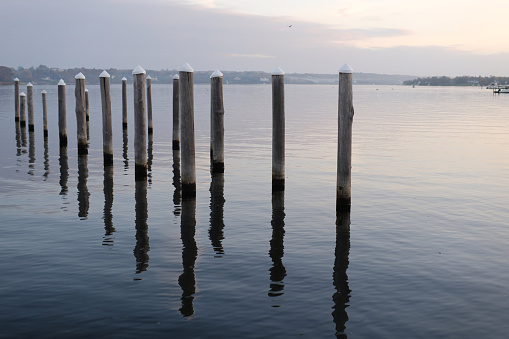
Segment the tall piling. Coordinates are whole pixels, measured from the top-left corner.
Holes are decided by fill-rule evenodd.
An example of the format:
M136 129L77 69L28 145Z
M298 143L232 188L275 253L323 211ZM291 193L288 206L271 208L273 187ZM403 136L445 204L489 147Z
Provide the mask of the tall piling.
M128 122L127 103L127 80L124 76L122 79L122 125L125 131L128 127Z
M351 169L352 147L352 126L354 113L353 102L353 92L352 88L353 70L347 63L339 70L339 85L338 108L338 147L337 170L337 190L336 211L350 211L351 203Z
M20 96L19 89L19 80L20 79L16 78L14 80L14 95L15 121L19 121L20 117L20 99L19 94Z
M19 118L20 126L22 127L26 127L26 94L23 92L22 92L19 97L20 103L19 107L20 113L19 111L20 116Z
M35 125L34 118L34 112L33 91L33 87L32 83L29 82L27 85L27 100L28 120L28 128L29 132L34 132L34 123Z
M66 85L62 78L58 84L58 117L59 135L60 147L67 147L67 138L66 115Z
M218 69L210 75L211 83L211 126L210 147L211 171L213 174L218 173L224 173L224 116L223 93L223 75Z
M103 139L103 143L104 167L113 165L113 151L112 128L111 105L110 82L110 75L104 70L100 75L100 86L102 106Z
M272 140L272 191L279 191L284 190L285 186L285 118L284 95L284 71L278 67L272 71L272 115L273 119Z
M153 126L152 105L151 84L151 77L147 75L146 80L147 84L146 85L147 97L146 95L147 105L147 116L148 122L147 120L148 126L148 133L151 134L153 133Z
M173 77L173 128L172 139L173 141L172 146L172 150L180 150L180 122L179 99L179 75L175 74Z
M135 181L146 180L147 176L147 132L146 125L145 102L145 84L146 72L141 66L137 66L133 71L134 105L134 124L135 138L134 142L135 162Z
M41 93L42 97L43 117L43 131L44 137L48 137L48 127L47 108L47 92L46 90L42 90Z
M78 151L78 155L83 155L88 154L87 135L86 111L85 96L85 77L80 71L75 77L75 94L76 104L75 108L77 125L77 133Z
M194 114L194 91L193 87L194 77L194 69L187 63L181 67L179 72L180 84L179 88L180 100L180 109L181 115L180 119L181 139L181 168L182 196L183 199L194 198L196 195L196 179L195 156Z

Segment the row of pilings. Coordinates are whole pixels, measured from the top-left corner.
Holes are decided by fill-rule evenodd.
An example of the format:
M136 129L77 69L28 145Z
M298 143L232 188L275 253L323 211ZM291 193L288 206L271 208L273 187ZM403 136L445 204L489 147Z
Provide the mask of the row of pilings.
M196 197L196 179L194 113L194 71L190 65L186 63L173 78L173 120L172 149L181 152L181 189L183 199ZM336 211L350 210L351 202L351 175L353 104L352 77L353 71L346 63L339 72L337 177L336 188ZM140 65L133 70L134 110L134 126L135 180L147 180L147 133L153 133L151 79ZM284 71L278 66L272 73L272 192L285 191L285 106ZM225 111L223 103L223 74L217 70L211 74L210 141L211 174L224 173L224 117ZM103 142L104 166L113 166L113 141L111 109L110 75L105 71L100 74L100 88L102 108ZM78 155L88 154L87 132L87 122L89 118L88 92L85 88L85 76L81 72L75 76L75 91ZM33 84L27 84L27 94L19 92L19 79L15 79L15 118L22 128L26 126L25 110L28 111L28 131L34 131ZM60 147L66 147L68 143L67 137L65 81L61 80L58 84L58 124ZM127 78L122 78L122 125L125 133L127 129ZM46 91L42 91L44 136L48 136Z

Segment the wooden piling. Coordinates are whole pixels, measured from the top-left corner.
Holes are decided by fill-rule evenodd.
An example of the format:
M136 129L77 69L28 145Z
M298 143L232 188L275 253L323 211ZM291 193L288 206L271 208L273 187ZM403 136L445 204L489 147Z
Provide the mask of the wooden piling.
M181 139L181 170L182 192L182 199L194 198L196 195L196 179L195 156L194 116L194 91L193 87L194 75L194 71L188 63L182 66L179 72L180 86L179 84L180 106L181 115L180 119Z
M352 147L352 126L354 113L353 102L353 93L352 88L353 70L347 63L339 70L339 86L338 109L338 147L337 170L337 194L336 207L337 211L350 211L351 203L351 169Z
M19 121L21 127L26 127L26 112L25 114L26 108L26 94L23 92L22 92L19 97L20 103L19 107L20 113Z
M273 119L272 142L272 191L279 191L284 190L285 186L285 119L284 96L284 71L278 67L272 71L272 111Z
M60 147L66 147L68 143L67 142L66 114L66 85L62 78L58 84L58 117L59 135Z
M128 127L128 122L127 103L127 80L124 76L122 79L122 122L123 128L125 131Z
M75 110L76 114L77 128L78 155L83 155L88 154L87 135L86 111L85 98L85 77L80 71L75 77L75 92L76 106Z
M45 90L41 91L42 98L43 114L43 129L44 137L47 137L48 135L48 127L47 108L47 92L48 91Z
M110 82L110 75L104 70L100 75L100 84L102 107L103 136L103 144L104 166L109 166L113 165L113 151L112 128L111 105Z
M34 113L33 92L33 85L29 82L27 85L27 98L26 96L27 101L28 121L28 128L29 132L34 132Z
M88 89L85 89L85 107L86 117L86 121L89 121L89 93Z
M145 82L146 72L141 66L137 66L133 71L134 105L134 122L135 138L134 142L135 162L135 181L146 180L147 174L147 131L146 126L145 103Z
M175 74L173 78L173 133L172 137L173 143L172 150L180 150L180 122L179 99L179 75Z
M16 78L14 80L14 95L15 115L15 121L19 121L20 119L20 101L19 94L20 96L19 89L19 80L20 79Z
M152 109L152 105L151 84L151 77L147 75L146 79L147 85L146 91L147 91L146 101L147 99L147 116L148 122L147 120L148 126L148 133L151 134L153 133L153 128Z
M211 80L211 142L210 147L211 169L211 173L224 173L224 116L223 93L223 75L218 69L210 76Z

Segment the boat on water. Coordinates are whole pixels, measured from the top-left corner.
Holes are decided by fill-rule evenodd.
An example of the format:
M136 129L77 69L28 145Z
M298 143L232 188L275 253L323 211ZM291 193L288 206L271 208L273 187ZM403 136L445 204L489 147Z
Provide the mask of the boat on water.
M509 93L509 85L498 85L498 86L493 88L493 93Z

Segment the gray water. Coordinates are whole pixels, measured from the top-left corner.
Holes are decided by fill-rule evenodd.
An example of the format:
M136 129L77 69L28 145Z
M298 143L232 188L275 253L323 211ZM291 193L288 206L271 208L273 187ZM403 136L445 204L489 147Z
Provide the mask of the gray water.
M74 86L67 85L67 122L69 145L66 152L59 152L57 117L57 86L34 86L36 125L34 134L15 128L13 86L0 86L0 272L0 337L5 338L160 338L343 338L506 338L508 330L509 306L509 211L509 97L478 88L415 88L396 86L354 86L352 213L336 216L335 201L337 121L337 85L286 85L286 189L283 195L271 195L271 87L266 85L225 85L225 176L212 179L209 172L210 86L195 85L195 115L197 176L197 201L181 202L178 192L178 157L172 153L171 85L153 85L154 135L149 147L149 176L147 184L134 181L132 87L128 88L129 126L127 143L122 135L120 86L112 86L114 169L103 170L100 93L98 86L90 86L90 145L88 158L77 158ZM49 139L43 139L41 89L48 91Z

